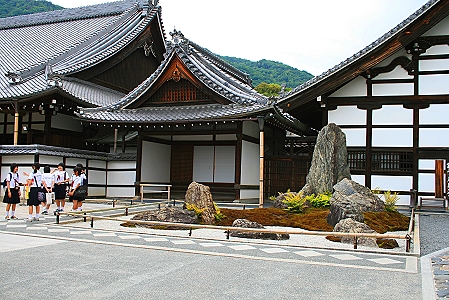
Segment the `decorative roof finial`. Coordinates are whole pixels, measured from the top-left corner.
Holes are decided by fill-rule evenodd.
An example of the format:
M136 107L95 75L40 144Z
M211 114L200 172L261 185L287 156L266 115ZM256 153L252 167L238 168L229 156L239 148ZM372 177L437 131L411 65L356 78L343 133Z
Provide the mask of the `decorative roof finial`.
M181 31L174 29L173 32L168 33L172 36L172 40L174 44L179 44L183 42L185 42L185 38Z

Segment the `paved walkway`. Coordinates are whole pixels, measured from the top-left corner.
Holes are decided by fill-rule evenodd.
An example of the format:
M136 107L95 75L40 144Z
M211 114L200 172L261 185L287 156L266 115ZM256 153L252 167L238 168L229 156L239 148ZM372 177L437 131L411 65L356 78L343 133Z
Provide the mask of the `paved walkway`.
M205 261L212 269L205 269L195 266L195 271L184 278L186 270L179 272L170 272L169 277L187 287L192 279L197 277L205 283L222 286L234 290L232 294L220 294L212 299L244 298L265 299L270 293L269 288L266 295L259 294L254 287L274 282L286 289L269 297L277 299L320 299L324 297L328 299L435 299L435 292L441 297L446 297L449 250L421 260L422 275L418 273L418 257L406 254L372 253L359 250L316 249L236 240L213 240L194 237L167 236L152 234L130 232L126 230L111 230L91 229L88 223L57 224L55 215L41 216L40 222L26 222L27 207L19 206L16 214L21 219L7 221L0 218L0 263L6 268L0 271L0 286L4 292L17 284L5 270L14 269L14 263L19 267L32 270L19 281L33 278L44 270L46 274L60 271L57 263L48 269L40 267L43 257L47 257L45 266L56 257L64 256L63 261L69 260L73 266L73 276L77 278L76 272L81 272L84 276L97 278L102 273L117 272L117 268L133 269L132 265L137 261L147 260L148 255L162 256L167 255L174 260L179 260L180 267L187 263L191 267L189 261L193 254L200 265ZM98 248L105 248L107 253L114 252L113 258L115 262L108 260L104 268L98 266L99 270L81 267L85 265L85 254L93 260L95 256L102 262L109 257L102 252L96 252ZM83 279L81 284L96 290L89 293L83 287L79 294L95 298L107 298L98 293L105 289ZM144 283L151 277L155 281L152 267L151 270L134 269L134 276L141 276ZM108 291L108 298L119 298L128 295L121 286L117 286L117 292ZM110 207L112 205L85 203L84 210ZM171 289L164 285L160 288L166 292L165 296L159 295L161 299L174 299ZM245 274L229 272L243 265L249 266ZM186 299L199 298L178 289L173 289ZM77 293L65 295L69 298L79 300ZM121 277L120 282L129 285L128 277ZM130 261L128 256L135 252L141 253ZM429 273L426 269L426 261L433 263ZM147 288L152 297L160 292ZM73 217L61 216L61 221L73 220ZM38 248L38 255L33 259L34 248ZM29 291L21 291L26 295L34 297ZM37 292L44 299L50 297ZM147 268L156 262L150 260ZM4 211L4 204L0 204L0 209ZM115 257L117 253L123 253L119 258ZM224 278L222 274L226 274L232 278ZM233 284L232 288L221 284ZM189 256L187 262L181 257ZM432 279L435 273L435 285ZM37 266L31 263L36 260ZM132 264L125 267L121 264ZM10 293L2 294L2 298ZM254 281L260 277L260 282ZM66 284L71 284L68 278ZM17 293L11 292L17 298Z

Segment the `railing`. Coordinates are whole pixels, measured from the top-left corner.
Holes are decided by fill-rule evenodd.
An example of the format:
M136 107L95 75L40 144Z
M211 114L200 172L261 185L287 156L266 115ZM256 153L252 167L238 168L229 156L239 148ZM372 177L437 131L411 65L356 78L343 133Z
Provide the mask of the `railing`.
M144 197L144 192L147 193L158 193L156 194L163 193L167 193L167 201L170 201L171 197L171 189L172 185L166 184L140 184L140 200L142 204ZM155 189L144 190L145 187L157 188L159 188L155 190ZM163 191L162 188L165 188Z
M321 236L344 237L349 237L353 238L354 249L357 249L359 238L374 238L378 239L382 238L391 239L401 239L406 241L406 252L410 252L411 246L412 234L414 226L414 209L412 209L409 226L407 234L390 234L368 233L354 233L334 232L314 231L310 231L302 229L291 229L281 230L261 229L236 227L222 226L195 224L190 224L169 222L153 221L147 221L123 219L116 217L109 217L88 215L87 213L102 211L101 210L78 212L70 212L65 214L83 218L85 223L90 218L90 227L94 228L94 219L124 222L136 224L183 227L189 229L189 236L192 236L192 229L218 229L226 232L226 238L229 239L231 231L255 232L277 234L295 234ZM125 209L125 215L128 216L128 206ZM57 215L57 224L59 224L59 215ZM176 201L172 202L175 206Z

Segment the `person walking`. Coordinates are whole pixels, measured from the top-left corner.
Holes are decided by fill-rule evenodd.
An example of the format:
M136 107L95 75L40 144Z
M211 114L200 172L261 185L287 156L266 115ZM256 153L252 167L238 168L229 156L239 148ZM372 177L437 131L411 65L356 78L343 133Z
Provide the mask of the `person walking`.
M28 221L39 221L39 216L41 199L40 201L39 197L39 193L42 193L42 173L39 171L40 167L40 163L33 163L32 166L32 171L29 175L27 181L30 187L29 198L27 202L29 214ZM32 216L33 212L33 205L35 208L35 217Z
M81 180L80 182L81 186L86 185L87 185L87 177L86 175L84 166L80 163L79 163L75 166L78 167L81 169L80 176ZM78 204L77 211L82 211L82 209L83 201L85 200L85 196L83 196L81 201L78 201ZM86 190L86 197L87 195L87 189L85 186Z
M55 213L60 213L64 212L65 201L67 189L69 182L70 179L68 174L66 170L65 169L65 164L61 162L62 163L59 163L57 168L54 172L54 182L55 202L57 206Z
M18 165L14 162L10 167L10 171L7 175L6 180L6 189L3 201L3 203L6 203L6 213L5 220L15 219L19 219L15 215L16 206L20 201L21 192L20 189L20 184L18 170ZM11 215L8 214L11 209Z
M50 174L50 169L49 165L44 167L44 172L42 176L42 183L45 194L44 201L40 203L42 203L42 214L44 215L48 215L48 211L52 203L52 195L54 187L55 182L54 180L54 176L51 172Z

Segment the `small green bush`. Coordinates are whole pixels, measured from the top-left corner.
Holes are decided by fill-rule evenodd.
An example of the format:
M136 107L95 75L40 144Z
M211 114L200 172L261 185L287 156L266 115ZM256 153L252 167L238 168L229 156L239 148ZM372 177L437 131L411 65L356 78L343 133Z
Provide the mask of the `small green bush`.
M288 191L285 195L284 199L285 200L281 201L287 205L287 209L286 210L293 212L303 212L304 208L305 207L303 207L306 201L306 198L302 196L302 193L296 193L290 192Z
M397 211L396 204L399 199L398 194L397 192L392 193L389 190L382 193L380 187L377 187L371 191L373 192L371 193L379 195L379 197L383 197L385 202L385 210L389 212L393 212Z
M317 195L313 194L309 196L306 196L305 199L310 202L310 203L313 207L320 208L329 207L330 205L330 198L332 197L332 193L328 191L324 192L326 193L321 193Z

